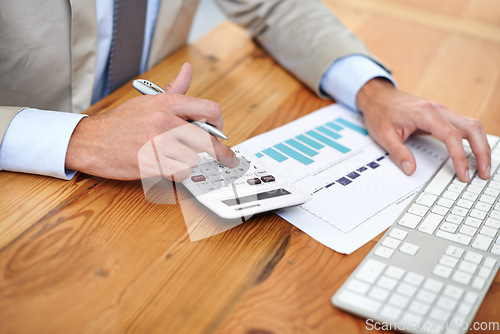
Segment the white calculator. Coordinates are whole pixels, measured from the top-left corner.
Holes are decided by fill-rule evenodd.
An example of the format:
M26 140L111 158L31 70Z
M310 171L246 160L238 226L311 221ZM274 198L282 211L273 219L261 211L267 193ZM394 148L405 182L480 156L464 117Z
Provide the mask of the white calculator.
M252 155L245 153L240 150L233 150L240 160L239 165L235 168L226 167L206 153L199 153L200 163L192 171L191 177L182 182L198 201L222 218L231 219L250 216L255 214L292 206L299 205L309 200L311 196L288 182L275 172L270 170L261 163L251 159Z

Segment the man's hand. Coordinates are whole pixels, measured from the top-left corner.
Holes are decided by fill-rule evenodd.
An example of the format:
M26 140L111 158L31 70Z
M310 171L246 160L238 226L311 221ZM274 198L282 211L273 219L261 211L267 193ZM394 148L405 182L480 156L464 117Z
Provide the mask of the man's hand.
M491 152L484 129L479 121L453 113L443 105L418 98L399 91L387 80L379 78L374 78L364 85L357 95L357 106L364 115L366 126L371 136L388 152L399 167L408 175L412 175L416 168L415 158L411 152L403 143L414 133L424 133L431 134L439 140L444 142L452 159L455 170L460 180L464 182L470 181L467 159L463 147L462 138L467 139L476 158L478 167L478 173L481 178L486 179L490 178L491 162Z
M66 158L66 168L80 171L89 174L111 179L130 180L141 178L138 163L138 153L145 144L153 141L158 156L150 164L149 176L162 175L172 180L180 181L190 176L191 168L199 163L197 152L205 151L229 167L236 167L239 161L230 149L215 138L196 126L188 123L187 120L202 120L212 124L222 130L223 124L220 107L214 102L184 95L188 90L192 76L191 64L184 64L176 78L164 88L168 93L133 98L110 111L97 116L82 119L76 128L70 140Z

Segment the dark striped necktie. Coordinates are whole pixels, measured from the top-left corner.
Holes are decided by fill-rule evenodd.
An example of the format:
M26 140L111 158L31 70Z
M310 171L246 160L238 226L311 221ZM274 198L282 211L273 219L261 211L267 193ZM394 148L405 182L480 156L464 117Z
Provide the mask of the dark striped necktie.
M108 93L112 92L139 74L143 48L145 23L147 0L115 0L114 7L114 15L113 36L109 62L108 79Z

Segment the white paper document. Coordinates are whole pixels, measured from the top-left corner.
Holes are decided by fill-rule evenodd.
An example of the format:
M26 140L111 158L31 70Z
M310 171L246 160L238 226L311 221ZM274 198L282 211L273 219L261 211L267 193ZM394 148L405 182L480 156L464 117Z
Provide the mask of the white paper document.
M413 176L406 176L391 159L386 152L369 137L360 114L348 110L337 104L333 104L271 131L255 137L236 146L254 154L262 162L285 177L289 181L312 195L312 200L300 206L280 210L276 213L318 241L338 252L349 254L363 245L391 225L414 196L439 167L448 155L443 144L429 137L420 136L409 139L406 144L413 153L417 162L417 169Z

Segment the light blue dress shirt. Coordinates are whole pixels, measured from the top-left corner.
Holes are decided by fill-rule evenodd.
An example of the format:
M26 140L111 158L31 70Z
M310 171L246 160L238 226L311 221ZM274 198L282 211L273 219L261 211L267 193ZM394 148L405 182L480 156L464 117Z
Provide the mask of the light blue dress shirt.
M69 141L74 130L79 122L85 115L33 109L24 109L15 116L5 134L0 150L0 169L21 172L45 175L65 179L71 179L77 171L65 170L65 160ZM351 55L335 61L323 76L320 86L321 90L338 102L355 111L356 107L356 95L363 85L370 80L377 77L383 77L395 83L389 73L369 58L358 55ZM92 103L96 102L108 94L106 90L107 71L112 38L113 22L113 0L96 0L97 12L98 35L96 77L93 89ZM159 6L161 0L148 0L148 4L146 16L145 37L141 67L141 72L145 71Z

